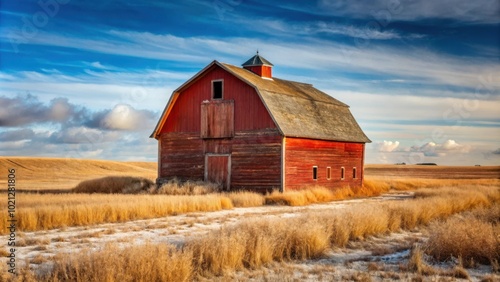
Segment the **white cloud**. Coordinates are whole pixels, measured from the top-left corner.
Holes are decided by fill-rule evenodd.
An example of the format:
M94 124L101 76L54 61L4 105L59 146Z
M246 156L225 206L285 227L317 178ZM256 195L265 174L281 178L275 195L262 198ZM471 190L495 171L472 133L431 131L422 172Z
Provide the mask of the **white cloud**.
M156 115L151 112L143 110L137 110L133 108L130 105L122 104L117 105L110 111L105 114L100 121L101 127L113 130L135 130L147 128L152 128L152 126L156 120Z
M459 144L454 140L447 140L441 144L437 144L433 142L429 142L419 147L418 146L414 146L411 148L413 152L422 152L426 156L437 156L441 157L445 156L449 154L460 154L469 153L472 148L470 145L463 145Z
M378 152L391 152L397 149L400 143L397 141L386 141L384 140L383 142L379 142L375 144Z

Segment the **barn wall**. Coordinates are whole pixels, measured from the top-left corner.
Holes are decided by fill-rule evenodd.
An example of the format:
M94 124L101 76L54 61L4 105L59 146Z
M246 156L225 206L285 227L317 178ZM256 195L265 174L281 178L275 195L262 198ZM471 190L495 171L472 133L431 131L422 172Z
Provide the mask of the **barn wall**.
M263 192L281 188L281 142L282 138L280 134L277 130L262 130L264 131L244 132L238 132L232 142L232 168L231 183L232 189L244 189Z
M234 100L234 130L238 131L257 130L271 128L276 128L274 123L259 97L256 93L254 88L243 82L218 66L214 66L213 68L183 91L181 92L169 114L161 132L200 132L201 118L201 103L206 100L211 100L212 90L211 81L223 79L223 100Z
M169 179L176 177L182 181L191 180L204 180L204 148L202 140L199 135L199 133L181 133L171 132L169 133L164 133L160 135L160 167L159 169L160 173L158 177Z
M245 189L263 192L281 188L281 135L277 130L269 129L270 130L247 131L236 132L235 137L230 139L201 139L197 133L162 133L160 138L161 150L161 165L159 178L170 179L176 177L182 180L203 180L205 169L205 154L227 154L231 156L231 172L230 176L231 190Z
M363 171L364 143L349 143L306 139L298 138L286 138L285 147L285 190L294 190L303 188L307 186L313 186L317 185L332 188L347 186L356 187L362 185ZM317 165L317 180L313 180L313 167ZM331 179L327 179L327 167L331 167ZM345 167L345 173L343 181L341 178L341 167ZM353 168L356 167L356 179L353 178Z

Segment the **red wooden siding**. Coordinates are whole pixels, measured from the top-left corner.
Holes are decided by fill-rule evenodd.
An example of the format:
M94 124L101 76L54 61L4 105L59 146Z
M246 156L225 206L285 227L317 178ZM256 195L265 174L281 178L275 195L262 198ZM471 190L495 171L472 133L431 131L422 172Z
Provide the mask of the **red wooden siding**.
M285 190L294 190L317 185L332 188L346 186L356 187L362 185L363 171L364 144L360 143L349 143L306 139L298 138L286 138L285 144ZM313 167L318 166L317 175L318 179L313 181ZM327 179L327 168L331 166L331 179ZM345 177L341 181L341 168L345 167ZM353 179L352 169L355 167L357 171L357 178Z
M202 101L211 100L213 80L223 80L223 100L234 100L234 131L257 130L276 127L266 108L261 101L254 88L243 82L218 66L214 66L212 69L208 70L206 74L194 82L187 88L181 92L169 114L161 132L200 132L201 108Z
M277 130L266 130L268 131L242 132L237 133L233 140L231 160L232 160L232 168L231 183L232 189L243 189L263 192L281 188L281 143L282 138L280 134Z
M205 180L214 183L221 185L223 190L227 190L228 186L230 185L229 180L230 182L231 163L229 155L206 155L205 172Z
M161 149L161 165L159 178L170 179L176 177L182 180L205 180L205 156L218 155L230 155L231 169L228 176L231 190L240 189L246 189L263 192L281 188L281 142L282 138L279 132L273 129L269 130L236 132L233 139L201 139L198 133L162 133L160 139Z
M226 100L222 101L218 101L204 102L201 105L201 138L225 138L234 136L234 101L230 100Z
M204 164L203 143L198 133L163 133L160 137L160 159L159 178L165 178L170 179L176 177L183 181L190 180L203 180L204 176Z

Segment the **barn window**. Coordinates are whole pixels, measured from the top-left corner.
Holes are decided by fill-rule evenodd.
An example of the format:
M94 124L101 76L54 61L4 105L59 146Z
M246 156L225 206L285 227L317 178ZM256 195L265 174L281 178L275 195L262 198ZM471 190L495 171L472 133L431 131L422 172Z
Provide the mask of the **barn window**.
M331 178L331 167L327 167L327 172L326 170L327 174L327 179L330 180Z
M212 81L212 98L215 99L222 99L223 97L223 81L221 80L216 80Z
M343 167L341 167L341 179L342 181L345 177L345 168Z
M353 179L356 179L357 177L357 171L355 166L353 169Z
M318 168L317 166L313 166L313 180L317 180L318 178Z

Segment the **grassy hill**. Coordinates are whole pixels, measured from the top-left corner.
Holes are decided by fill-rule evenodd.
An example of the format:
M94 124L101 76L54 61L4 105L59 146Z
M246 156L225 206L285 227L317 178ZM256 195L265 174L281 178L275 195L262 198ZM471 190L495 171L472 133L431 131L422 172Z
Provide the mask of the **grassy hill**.
M9 168L16 168L16 188L29 190L48 189L70 189L77 185L79 181L107 176L138 176L147 178L154 181L157 176L157 162L130 162L95 160L90 160L66 158L47 158L25 157L0 157L0 184L3 189L7 187L7 177Z

